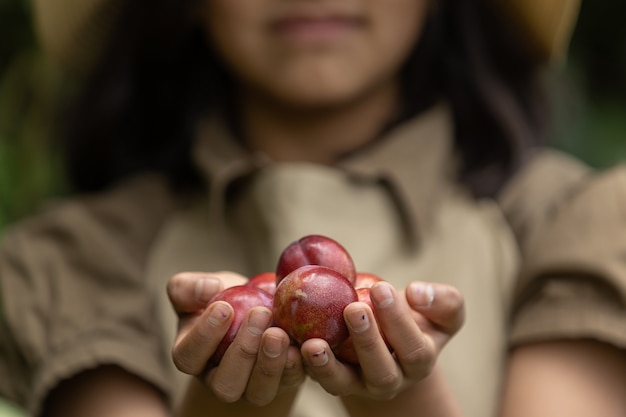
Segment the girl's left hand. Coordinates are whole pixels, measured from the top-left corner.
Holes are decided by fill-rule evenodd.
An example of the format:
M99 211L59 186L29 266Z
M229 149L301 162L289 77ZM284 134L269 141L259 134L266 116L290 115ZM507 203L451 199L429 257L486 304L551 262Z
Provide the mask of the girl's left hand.
M465 314L463 297L456 288L443 284L416 282L410 284L405 291L398 292L388 282L374 284L371 290L371 297L376 315L366 303L354 302L345 308L344 315L361 366L346 364L337 359L326 342L321 339L309 339L302 345L301 350L308 374L330 393L339 396L363 396L379 400L391 399L410 385L423 379L430 374L443 347L462 326ZM387 344L381 335L381 329L385 336Z
M246 278L233 272L222 271L213 273L186 272L175 275L168 281L167 292L171 303L178 316L178 331L172 350L172 358L177 368L182 372L194 376L212 392L216 398L225 403L230 403L245 399L254 406L267 405L283 393L295 393L305 377L299 350L289 345L289 337L281 328L271 327L271 311L264 307L254 307L248 311L235 338L218 364L212 363L211 358L232 323L233 317L233 307L221 300L208 304L213 296L225 288L246 283ZM218 407L213 403L211 407Z

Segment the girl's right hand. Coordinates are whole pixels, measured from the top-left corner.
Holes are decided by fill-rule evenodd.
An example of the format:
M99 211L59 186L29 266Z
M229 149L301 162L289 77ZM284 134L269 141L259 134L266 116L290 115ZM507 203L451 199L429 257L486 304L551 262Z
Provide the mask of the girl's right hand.
M326 342L320 339L306 340L301 349L308 374L322 385L327 392L358 402L367 399L379 401L394 398L412 386L416 386L428 377L435 367L439 354L445 345L461 328L465 318L464 298L456 288L444 284L417 282L410 284L405 291L398 291L388 282L379 282L371 288L372 301L376 315L367 303L355 302L345 307L344 314L360 365L356 367L343 363L335 356Z
M210 363L210 359L227 331L233 319L233 309L228 303L220 301L207 305L211 298L224 288L245 283L247 278L231 272L212 273L180 273L171 278L166 287L170 301L179 318L178 330L171 356L180 371L197 377L210 389L217 398L225 402L233 402L244 399L256 406L269 404L280 393L296 389L305 378L300 352L296 347L290 346L288 335L278 327L272 327L271 311L263 307L252 308L247 314L235 339L217 365Z

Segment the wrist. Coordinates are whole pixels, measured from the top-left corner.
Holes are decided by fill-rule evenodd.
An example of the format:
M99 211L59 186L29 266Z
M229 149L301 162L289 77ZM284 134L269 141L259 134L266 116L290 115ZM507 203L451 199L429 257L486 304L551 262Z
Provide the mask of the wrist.
M435 417L459 417L463 414L439 366L435 366L430 374L423 379L408 385L392 399L386 400L379 400L363 397L351 396L343 397L342 400L351 417L381 416L392 417L409 415Z

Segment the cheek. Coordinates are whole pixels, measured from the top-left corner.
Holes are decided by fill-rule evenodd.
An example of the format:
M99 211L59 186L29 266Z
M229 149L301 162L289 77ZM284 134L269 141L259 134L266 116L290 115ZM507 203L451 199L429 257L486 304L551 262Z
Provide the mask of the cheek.
M316 105L350 99L394 77L397 70L418 40L428 11L428 0L363 0L365 14L369 23L366 30L336 47L325 50L299 50L285 49L264 31L262 18L270 7L260 0L210 0L205 15L207 36L225 62L244 83L279 99L306 105Z
M387 62L393 67L397 68L420 40L423 29L429 14L430 7L428 1L415 0L388 0L384 2L377 1L375 6L377 9L374 14L377 17L373 19L377 34L376 38L379 43L378 50L387 58L381 61Z
M239 0L211 0L205 10L204 20L205 24L205 33L208 41L229 66L240 67L245 67L245 61L258 47L259 36L255 32L257 26L254 9L248 6L248 2Z

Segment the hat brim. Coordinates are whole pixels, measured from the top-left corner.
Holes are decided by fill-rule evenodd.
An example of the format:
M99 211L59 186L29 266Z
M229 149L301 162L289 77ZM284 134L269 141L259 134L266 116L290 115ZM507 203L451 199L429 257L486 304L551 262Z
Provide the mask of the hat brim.
M573 31L575 27L580 9L580 0L491 0L495 7L500 8L505 16L511 20L513 24L517 25L523 36L527 37L529 44L540 62L562 63L566 56Z
M83 72L96 57L113 25L123 3L119 0L30 0L34 16L36 31L44 50L66 70ZM494 6L502 11L504 18L509 18L525 36L540 62L561 62L566 55L570 40L577 18L580 7L580 0L490 0Z

